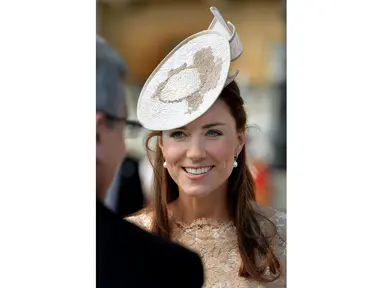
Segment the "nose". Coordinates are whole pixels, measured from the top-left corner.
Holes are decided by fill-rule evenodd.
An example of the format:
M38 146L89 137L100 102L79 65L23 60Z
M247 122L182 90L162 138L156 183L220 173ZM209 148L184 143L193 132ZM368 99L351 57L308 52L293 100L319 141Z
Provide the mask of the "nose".
M205 158L206 156L206 149L205 149L203 141L202 141L199 139L194 139L194 141L191 141L190 147L188 148L186 156L193 161L198 161Z

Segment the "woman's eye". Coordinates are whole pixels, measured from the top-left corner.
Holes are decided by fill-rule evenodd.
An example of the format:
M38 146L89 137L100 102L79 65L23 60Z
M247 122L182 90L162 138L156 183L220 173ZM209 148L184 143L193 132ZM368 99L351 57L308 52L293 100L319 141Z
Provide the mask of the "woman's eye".
M211 137L215 137L223 135L222 134L221 132L214 130L210 130L207 132L207 136Z
M172 133L171 133L170 137L177 139L181 139L181 138L185 137L185 136L184 132L180 131L176 131Z

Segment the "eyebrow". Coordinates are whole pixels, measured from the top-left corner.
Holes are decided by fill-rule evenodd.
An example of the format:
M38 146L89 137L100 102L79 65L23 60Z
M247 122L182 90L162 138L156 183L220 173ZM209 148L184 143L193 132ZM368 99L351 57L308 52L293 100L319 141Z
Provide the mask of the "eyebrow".
M202 129L206 129L211 128L217 126L223 126L226 124L219 122L215 122L217 123L212 123L203 125L202 128ZM187 127L185 126L183 126L177 129L183 130L187 130Z

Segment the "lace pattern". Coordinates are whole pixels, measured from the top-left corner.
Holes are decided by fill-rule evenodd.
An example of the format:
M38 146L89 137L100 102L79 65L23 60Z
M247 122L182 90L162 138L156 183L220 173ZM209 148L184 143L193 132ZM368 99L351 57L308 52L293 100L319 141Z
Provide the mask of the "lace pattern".
M196 220L189 224L183 223L170 217L172 228L171 239L198 253L201 257L204 266L205 278L204 288L245 288L249 287L260 288L273 288L286 287L285 279L285 275L272 283L265 284L261 284L254 280L237 276L241 263L240 255L238 249L236 228L232 222L219 222L212 219L201 218ZM286 264L286 244L284 239L286 239L286 214L270 208L262 207L261 212L275 223L280 238L278 238L275 247L275 253L284 268ZM149 231L151 226L152 218L152 214L150 210L138 215L129 217L126 219Z
M197 110L202 102L206 93L217 86L220 77L220 73L222 66L222 60L218 57L214 57L212 48L210 47L202 48L196 52L193 58L193 64L188 66L186 63L175 69L171 69L168 73L168 78L159 84L153 96L153 99L157 98L164 103L178 103L186 100L188 104L188 111L184 114L193 112ZM183 95L183 97L179 97L179 95ZM187 81L185 84L185 78Z

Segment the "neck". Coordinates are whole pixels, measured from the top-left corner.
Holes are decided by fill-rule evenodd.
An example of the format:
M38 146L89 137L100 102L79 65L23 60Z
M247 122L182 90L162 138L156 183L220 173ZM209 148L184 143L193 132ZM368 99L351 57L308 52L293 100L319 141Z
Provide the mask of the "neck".
M220 221L228 221L230 218L228 209L227 196L227 184L224 185L211 193L205 197L191 197L184 193L180 190L178 198L168 206L175 217L186 223L189 223L197 219L202 218L209 218L214 219Z
M101 185L101 183L97 183L96 181L96 196L99 201L104 202L105 198L106 198L107 190L104 186L105 185Z

